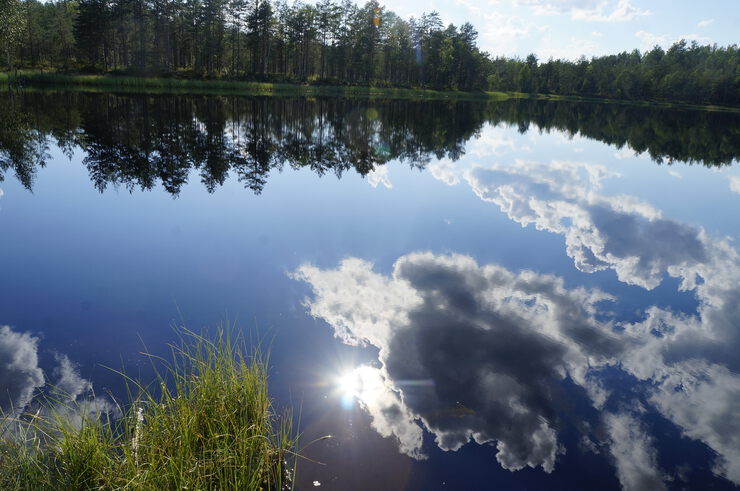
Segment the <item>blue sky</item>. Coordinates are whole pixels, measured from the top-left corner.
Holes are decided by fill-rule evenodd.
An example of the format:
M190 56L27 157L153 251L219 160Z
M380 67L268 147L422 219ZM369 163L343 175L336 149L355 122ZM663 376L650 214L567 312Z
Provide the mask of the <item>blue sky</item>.
M638 49L644 51L657 44L667 47L680 38L697 41L701 44L738 44L738 27L740 23L740 3L736 0L712 0L701 2L677 0L406 0L385 0L384 5L404 18L435 10L439 12L444 22L459 25L469 20L479 31L479 46L493 55L524 56L533 52L541 59L554 58L576 59L581 55L594 56Z

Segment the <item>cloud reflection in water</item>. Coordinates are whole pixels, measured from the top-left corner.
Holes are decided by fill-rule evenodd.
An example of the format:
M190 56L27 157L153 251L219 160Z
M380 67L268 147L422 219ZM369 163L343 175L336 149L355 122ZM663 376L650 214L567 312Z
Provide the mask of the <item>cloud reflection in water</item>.
M30 334L18 332L7 326L0 326L0 411L0 426L2 437L13 436L17 419L25 411L31 410L45 416L53 416L67 422L73 427L80 428L83 418L103 413L118 414L118 409L107 398L95 395L92 390L92 383L80 376L74 363L65 355L55 354L56 366L53 371L54 380L48 380L39 364L38 339ZM35 396L44 391L43 404L36 405Z
M568 162L535 163L518 161L514 165L472 169L464 177L478 196L499 206L512 220L565 236L566 252L583 273L612 269L620 281L647 289L656 288L667 274L680 280L680 290L693 292L700 306L691 315L656 306L647 308L639 322L624 321L610 313L619 300L599 290L565 287L562 279L529 271L513 272L496 265L479 265L471 256L413 253L398 258L389 277L375 272L371 263L355 258L344 259L336 269L320 269L306 263L292 277L309 283L314 295L306 302L312 315L324 319L344 343L378 347L380 368L361 368L375 382L372 397L357 396L380 434L397 438L402 452L418 458L424 456L421 427L430 432L441 450L456 450L472 439L478 443L496 443L498 463L510 470L537 466L550 473L565 449L558 439L563 383L568 378L582 388L591 405L601 410L603 426L620 481L625 489L661 489L671 477L658 467L655 440L640 421L640 410L618 409L608 403L618 389L600 379L604 367L620 370L640 382L645 402L681 429L683 435L702 442L716 452L714 472L740 485L740 361L736 355L740 342L740 261L729 241L710 237L700 228L663 218L660 211L632 196L607 196L600 193L602 180L614 175L601 166ZM407 383L426 379L430 384Z

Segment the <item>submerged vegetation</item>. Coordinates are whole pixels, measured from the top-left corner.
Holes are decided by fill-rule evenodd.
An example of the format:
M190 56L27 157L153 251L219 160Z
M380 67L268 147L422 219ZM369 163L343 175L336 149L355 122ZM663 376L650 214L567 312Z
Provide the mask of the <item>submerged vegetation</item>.
M0 11L0 49L9 68L49 69L59 72L167 77L175 79L217 80L229 87L232 82L297 83L324 86L361 86L470 91L518 92L647 101L664 101L735 106L740 104L740 51L737 46L703 46L681 40L666 50L657 46L646 52L635 51L574 61L563 60L513 59L482 51L477 45L478 31L469 23L444 25L437 11L404 20L374 0L359 6L350 1L325 0L315 3L256 0L50 0L2 0ZM59 79L66 84L84 83L84 79L74 77Z
M221 332L213 341L184 330L182 344L174 347L171 361L156 359L154 364L163 363L156 383L146 386L127 378L131 399L126 407L120 407L121 418L95 412L71 422L67 415L45 410L43 399L38 408L3 420L0 444L0 490L119 489L249 489L282 490L292 488L296 439L293 435L291 415L277 413L267 393L267 361L257 350L247 354L244 344Z

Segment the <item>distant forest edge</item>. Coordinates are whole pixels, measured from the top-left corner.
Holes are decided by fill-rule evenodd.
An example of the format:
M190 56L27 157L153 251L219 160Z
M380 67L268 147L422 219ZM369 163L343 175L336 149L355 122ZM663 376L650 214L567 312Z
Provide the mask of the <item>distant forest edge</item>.
M679 41L666 51L657 46L648 52L635 51L574 61L550 60L543 62L531 54L524 60L501 57L480 51L476 43L478 34L471 24L444 26L436 11L406 21L373 0L360 7L349 0L322 0L316 4L261 0L53 0L43 3L36 0L0 0L0 46L8 68L50 69L67 72L205 78L284 83L298 83L472 91L501 91L649 101L671 101L697 104L740 105L740 51L737 45L722 47Z

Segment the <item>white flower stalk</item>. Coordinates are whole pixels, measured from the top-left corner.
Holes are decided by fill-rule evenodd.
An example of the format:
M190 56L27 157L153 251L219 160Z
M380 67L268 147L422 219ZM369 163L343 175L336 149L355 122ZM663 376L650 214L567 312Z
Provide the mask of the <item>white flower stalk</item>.
M134 455L135 464L138 468L139 463L138 454L138 448L141 435L142 427L144 420L143 408L140 404L136 409L136 421L134 429L134 434L132 442L132 447Z

